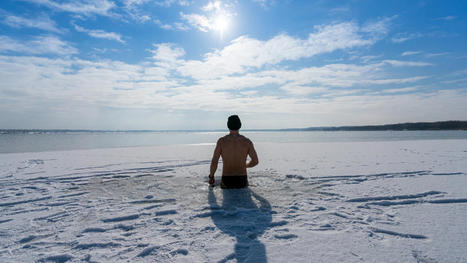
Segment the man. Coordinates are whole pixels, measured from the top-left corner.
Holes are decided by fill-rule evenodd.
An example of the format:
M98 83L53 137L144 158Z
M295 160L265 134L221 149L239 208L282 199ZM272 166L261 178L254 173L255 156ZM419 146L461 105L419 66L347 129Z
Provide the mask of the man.
M231 132L227 135L220 138L217 143L211 162L209 178L209 184L213 186L215 182L214 175L217 169L219 159L222 155L223 164L221 184L221 188L242 188L248 186L247 172L247 168L253 167L258 164L258 158L252 142L247 138L239 134L239 130L241 127L241 121L237 115L233 115L228 118L227 126ZM248 163L246 160L248 155L249 155L251 159Z

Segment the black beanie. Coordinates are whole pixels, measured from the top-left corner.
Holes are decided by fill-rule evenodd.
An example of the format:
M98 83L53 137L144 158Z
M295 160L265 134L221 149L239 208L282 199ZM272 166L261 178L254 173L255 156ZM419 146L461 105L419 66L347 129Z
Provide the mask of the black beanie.
M231 130L239 130L241 127L241 122L238 116L236 115L231 115L228 119L227 125L230 131Z

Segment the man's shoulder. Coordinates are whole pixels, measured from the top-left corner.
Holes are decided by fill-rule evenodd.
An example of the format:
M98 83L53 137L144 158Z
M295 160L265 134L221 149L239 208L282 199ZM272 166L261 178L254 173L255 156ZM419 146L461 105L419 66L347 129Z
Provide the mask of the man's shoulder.
M225 135L219 138L218 141L222 141L228 139L229 138L229 134Z
M248 143L252 143L252 142L248 137L241 135L240 135L242 139L243 140Z
M220 137L217 142L220 143L224 142L224 141L228 140L230 140L228 139L232 137L230 135L226 135L221 137ZM245 141L249 143L252 143L250 139L248 137L241 135L239 135L238 138L239 138L243 141Z
M228 138L229 135L224 135L226 136L223 136L218 139L217 143L221 143L225 142Z
M251 140L249 138L243 135L240 135L243 139L247 140Z

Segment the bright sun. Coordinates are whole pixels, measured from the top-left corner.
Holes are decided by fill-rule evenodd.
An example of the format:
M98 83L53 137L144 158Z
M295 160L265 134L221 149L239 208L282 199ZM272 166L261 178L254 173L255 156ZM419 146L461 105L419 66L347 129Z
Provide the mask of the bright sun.
M219 15L214 21L214 29L222 34L227 30L229 26L229 22L230 22L228 17L224 15Z

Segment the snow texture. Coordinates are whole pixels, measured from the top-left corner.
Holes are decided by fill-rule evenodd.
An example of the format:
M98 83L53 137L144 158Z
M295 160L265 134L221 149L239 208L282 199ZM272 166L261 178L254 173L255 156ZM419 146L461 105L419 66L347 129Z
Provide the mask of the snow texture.
M250 188L229 191L207 185L207 177L213 145L186 145L31 153L0 154L0 262L467 262L467 252L467 140L430 140L422 141L324 143L261 143L256 145L261 164L249 171ZM216 175L217 185L221 174L220 169Z

